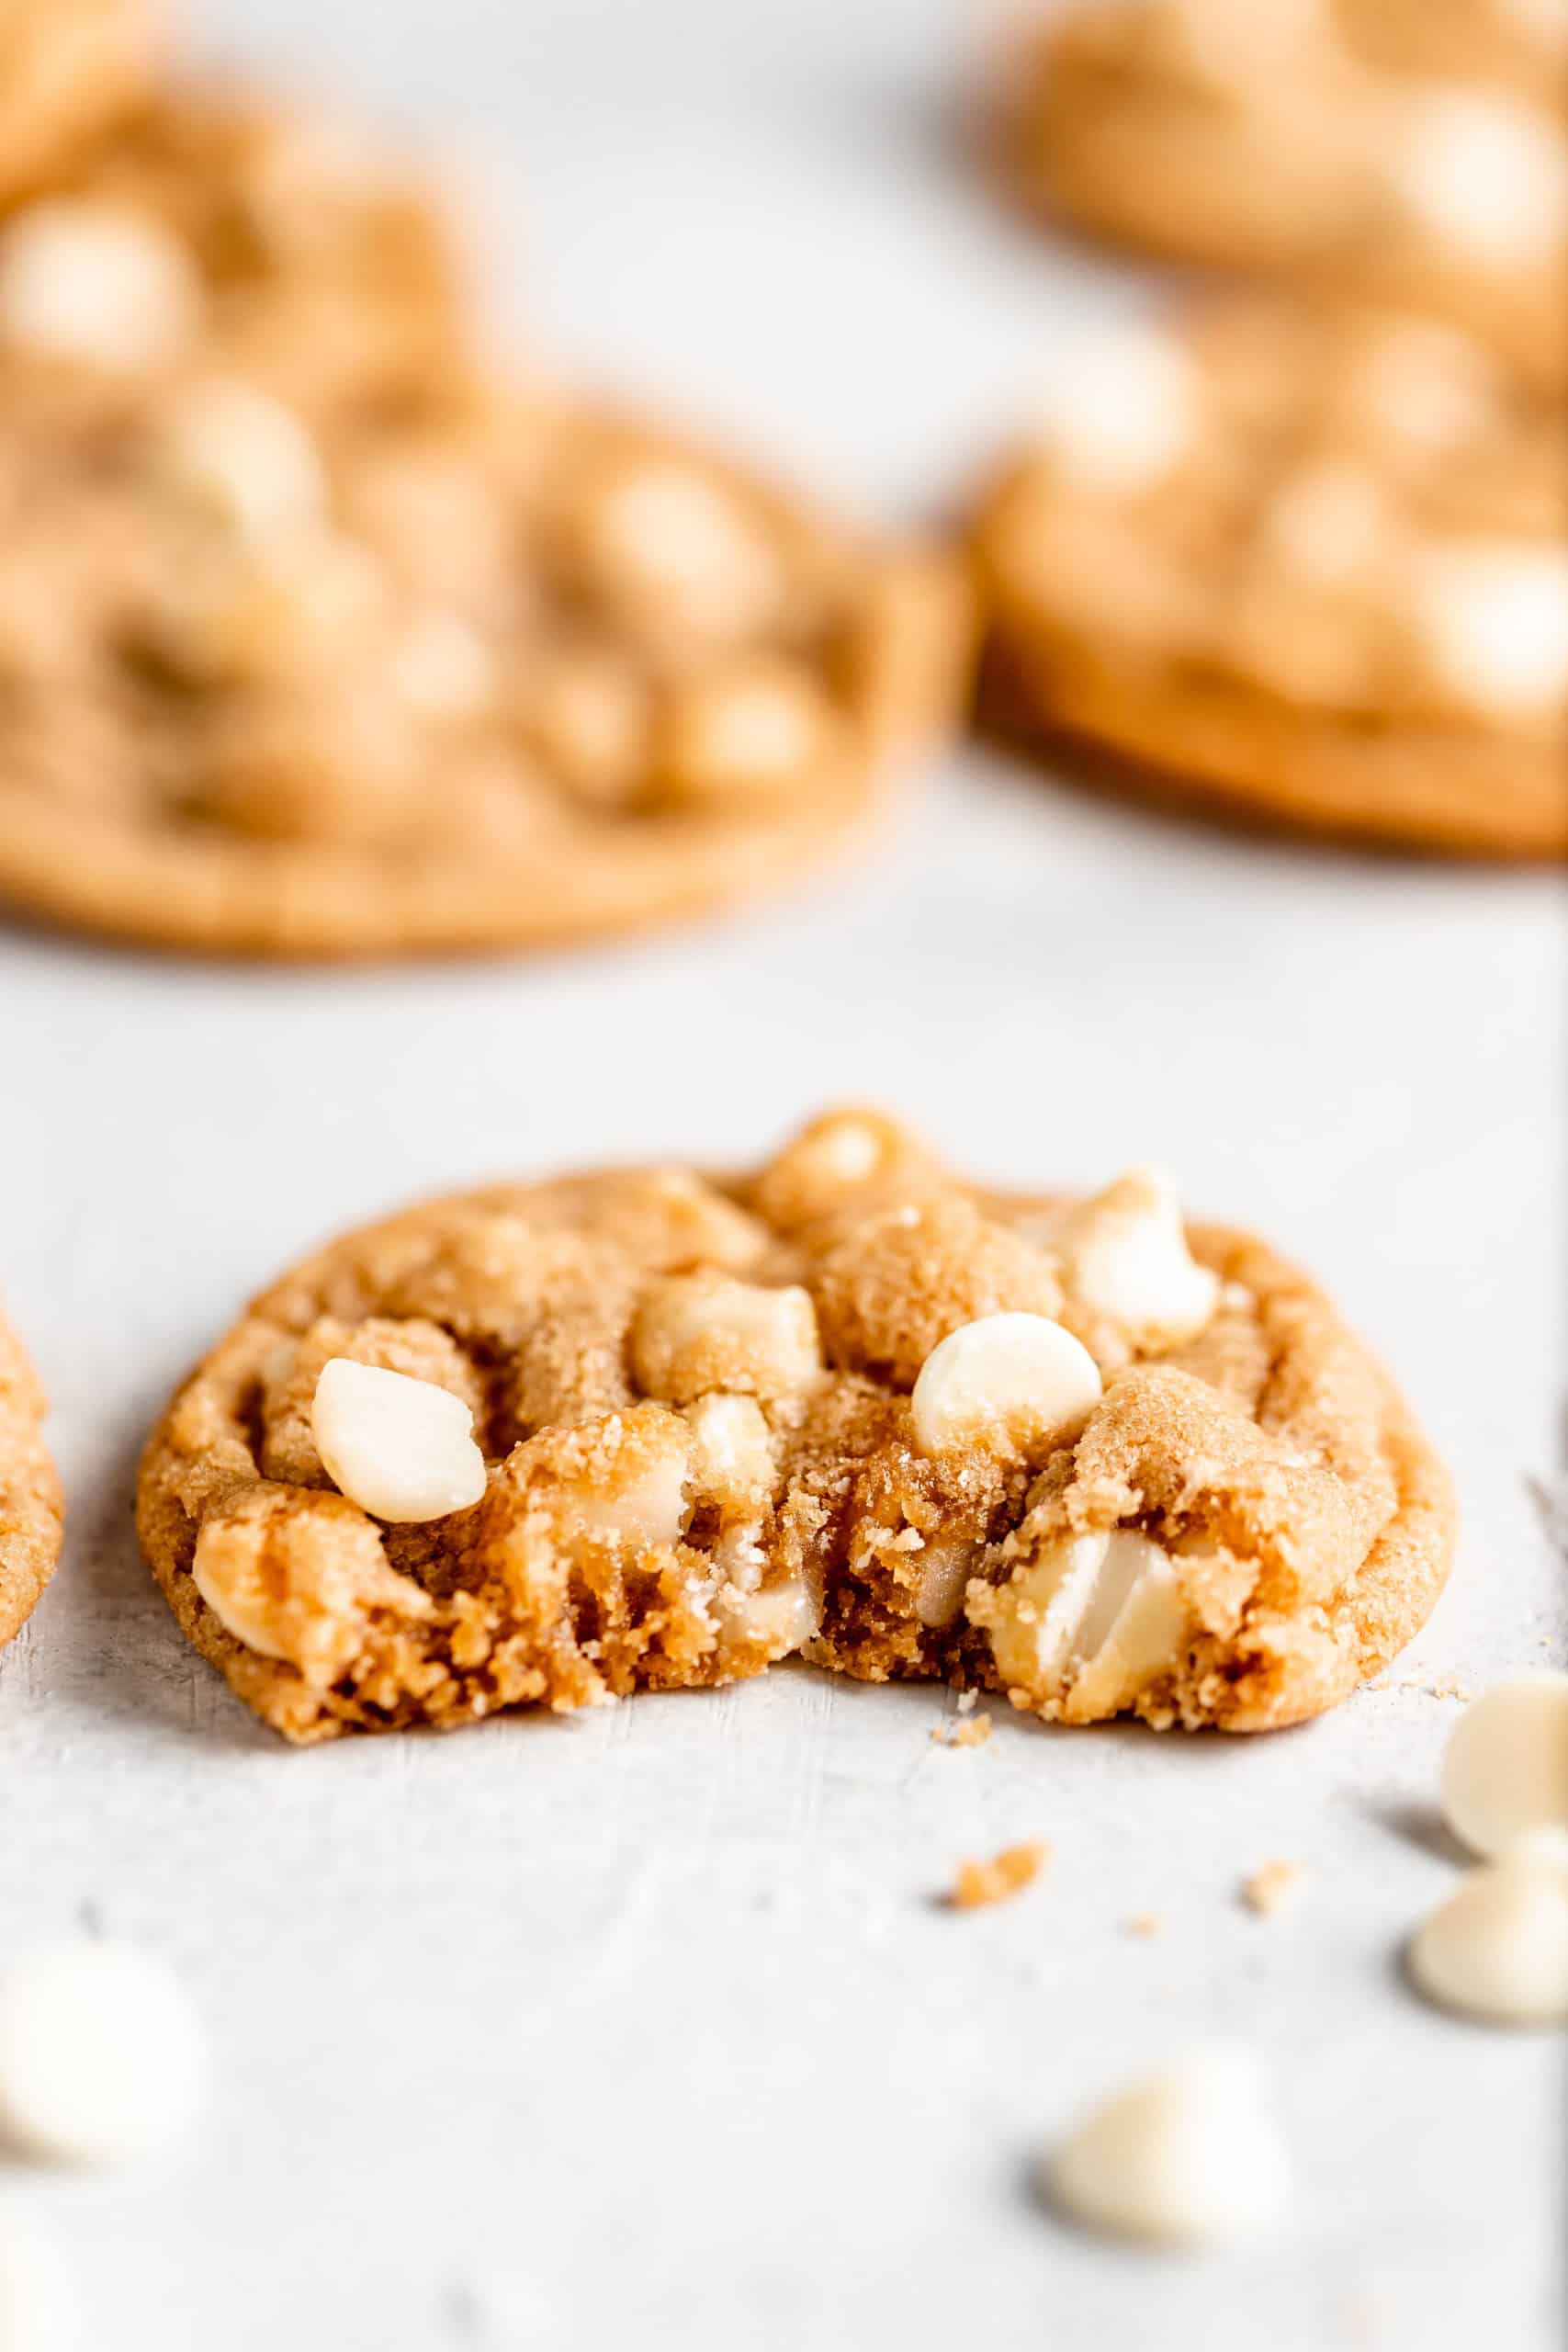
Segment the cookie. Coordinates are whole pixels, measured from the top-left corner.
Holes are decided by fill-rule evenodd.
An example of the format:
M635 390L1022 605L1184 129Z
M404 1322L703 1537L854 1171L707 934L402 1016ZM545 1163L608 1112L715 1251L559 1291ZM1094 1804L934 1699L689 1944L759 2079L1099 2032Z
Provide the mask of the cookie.
M1055 17L1010 58L994 131L1002 168L1019 196L1087 232L1178 259L1293 273L1335 296L1430 311L1489 342L1532 381L1568 384L1568 58L1557 0L1089 0Z
M423 402L460 350L462 277L433 197L353 122L196 85L165 90L0 211L0 405L10 429L39 412L63 436L114 421L162 383L195 368L228 371L316 413L323 407L381 410Z
M968 587L953 560L874 546L687 442L569 400L490 395L320 425L244 377L200 374L165 383L94 437L0 448L8 514L0 563L0 896L28 914L178 948L305 957L526 946L649 924L771 888L864 822L888 765L953 722L967 679Z
M46 1408L43 1393L15 1334L0 1315L0 1646L8 1642L29 1616L55 1569L62 1543L63 1504L60 1482L41 1435Z
M1138 1170L1091 1199L1001 1196L958 1179L888 1118L852 1109L822 1116L757 1171L726 1178L663 1165L502 1185L416 1206L328 1245L263 1294L179 1391L150 1441L140 1476L139 1525L144 1552L186 1636L264 1720L296 1742L424 1723L451 1726L525 1704L567 1711L637 1690L717 1685L795 1655L864 1679L933 1679L1001 1692L1018 1708L1072 1724L1133 1713L1153 1724L1265 1730L1317 1713L1381 1669L1426 1618L1448 1572L1454 1519L1447 1478L1390 1382L1314 1284L1246 1234L1183 1222L1165 1180Z
M1210 299L1168 322L1108 323L1056 353L1027 444L982 497L974 537L992 626L986 698L991 719L1019 738L1073 739L1118 762L1121 781L1178 802L1433 852L1540 859L1568 853L1568 417L1562 399L1529 392L1475 345L1434 324L1379 312L1317 311L1247 293Z
M147 0L7 0L0 22L0 202L45 180L81 146L139 103L150 90L159 49L154 11Z

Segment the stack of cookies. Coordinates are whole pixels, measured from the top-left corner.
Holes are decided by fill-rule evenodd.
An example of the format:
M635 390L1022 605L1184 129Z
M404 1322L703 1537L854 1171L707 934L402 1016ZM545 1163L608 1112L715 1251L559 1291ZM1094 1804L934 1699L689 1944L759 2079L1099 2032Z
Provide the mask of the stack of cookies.
M179 80L138 0L39 0L7 11L0 92L0 894L23 912L118 936L211 952L323 956L513 946L632 926L732 899L810 861L863 820L890 764L956 716L968 637L963 571L950 557L875 543L700 447L495 368L481 347L437 206L400 161L342 122Z
M988 707L1010 731L1090 745L1112 774L1166 796L1423 849L1560 857L1568 844L1568 6L1550 0L1070 0L1015 56L991 125L993 146L1014 194L1067 225L1148 254L1247 272L1252 283L1185 300L1165 321L1113 327L1059 355L1027 446L983 498L976 538L993 618Z

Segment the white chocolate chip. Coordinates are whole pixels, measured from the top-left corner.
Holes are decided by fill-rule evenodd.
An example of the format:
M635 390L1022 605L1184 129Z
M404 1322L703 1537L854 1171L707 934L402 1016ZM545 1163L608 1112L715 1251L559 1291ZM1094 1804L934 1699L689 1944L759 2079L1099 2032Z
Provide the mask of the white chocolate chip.
M208 2068L206 2038L183 1985L164 1961L125 1944L80 1939L42 1949L14 1966L0 1982L0 2131L27 2154L83 2164L116 2164L155 2153L176 2141L188 2129L204 2099Z
M311 1409L312 1430L323 1464L341 1491L375 1517L393 1522L420 1522L477 1504L485 1492L485 1461L473 1437L471 1411L461 1398L433 1383L341 1357L328 1360L318 1379Z
M1386 160L1392 191L1408 213L1449 244L1483 264L1506 266L1548 256L1568 239L1568 147L1551 118L1519 101L1443 86L1406 101Z
M323 519L328 488L321 458L310 433L291 410L267 393L240 379L214 379L186 388L164 409L148 446L148 458L154 480L192 509L235 538L256 543L311 528Z
M1384 498L1373 478L1360 468L1343 461L1325 460L1295 475L1275 497L1262 521L1265 546L1291 571L1312 585L1328 585L1344 581L1361 570L1375 553L1384 535L1387 518Z
M724 1497L767 1495L772 1487L775 1472L768 1424L754 1396L708 1392L682 1408L695 1444L694 1470L699 1487Z
M1472 1872L1426 1922L1411 1943L1410 1972L1418 1989L1439 2006L1499 2023L1548 2024L1568 2021L1568 1870L1560 1858L1530 1851L1529 1845Z
M73 2352L84 2344L79 2312L62 2250L33 2217L0 2206L0 2352Z
M600 491L587 516L589 559L595 579L613 594L629 594L674 625L699 636L733 640L752 635L772 618L783 592L783 574L774 549L728 493L696 469L672 461L644 464L624 472Z
M1427 454L1458 447L1484 428L1498 395L1497 372L1492 360L1466 337L1435 322L1403 319L1382 322L1348 361L1343 391L1351 424L1372 430L1376 437Z
M676 1420L670 1436L676 1441L628 1449L623 1461L617 1464L607 1485L574 1491L573 1503L578 1521L592 1532L637 1546L664 1548L680 1543L688 1515L688 1493L694 1452L690 1436Z
M820 1604L803 1577L795 1577L760 1592L738 1592L729 1587L719 1595L715 1608L722 1632L731 1644L761 1645L776 1659L795 1653L815 1638L820 1621Z
M1173 1346L1195 1338L1211 1321L1218 1301L1218 1279L1191 1258L1175 1191L1162 1171L1141 1168L1128 1172L1101 1193L1066 1214L1041 1237L1059 1258L1065 1291L1075 1304L1115 1325L1134 1346L1146 1348Z
M815 1307L809 1293L800 1286L765 1287L711 1273L668 1277L651 1286L631 1330L632 1370L646 1395L680 1404L711 1389L773 1396L788 1395L811 1384L822 1371Z
M1549 546L1479 541L1424 548L1415 560L1410 577L1416 631L1433 670L1445 687L1483 715L1521 716L1548 712L1568 693L1568 553Z
M1446 1821L1459 1838L1480 1855L1497 1859L1526 1833L1548 1828L1568 1832L1568 1673L1542 1671L1510 1679L1490 1689L1469 1707L1449 1740L1441 1769L1441 1803Z
M431 609L410 622L394 654L394 675L398 692L405 702L426 715L438 718L462 718L483 707L494 686L494 664L490 650L473 629L457 614Z
M1007 1586L997 1589L991 1643L998 1671L1008 1687L1022 1689L1034 1703L1066 1697L1075 1715L1108 1715L1131 1703L1155 1675L1175 1662L1189 1629L1189 1613L1173 1562L1163 1549L1137 1531L1118 1529L1060 1541L1018 1570Z
M654 760L666 790L677 797L704 801L781 792L807 776L828 757L834 739L833 712L823 692L798 662L758 656L720 675L703 678L675 688L657 727Z
M1033 412L1036 435L1054 461L1087 490L1114 497L1132 496L1153 489L1168 477L1199 436L1203 398L1195 365L1177 340L1150 322L1127 320L1100 325L1060 345L1048 363L1043 391Z
M966 1444L1048 1447L1077 1429L1101 1396L1101 1381L1092 1357L1066 1329L1046 1317L1024 1312L1003 1312L963 1325L942 1340L926 1358L909 1398L916 1442L929 1454Z
M36 203L14 217L0 235L0 343L40 355L114 370L150 368L173 356L195 332L202 303L200 283L182 247L141 218L83 201L56 198Z
M1194 2246L1245 2239L1265 2233L1280 2219L1289 2202L1291 2183L1288 2153L1269 2107L1261 2071L1250 2052L1219 2043L1194 2051L1183 2060L1128 2085L1089 2115L1045 2163L1043 2183L1054 2203L1093 2229L1155 2245Z
M917 1599L917 1614L921 1623L938 1631L954 1623L962 1610L967 1583L978 1569L981 1547L976 1543L937 1538L928 1541L919 1555L921 1574Z

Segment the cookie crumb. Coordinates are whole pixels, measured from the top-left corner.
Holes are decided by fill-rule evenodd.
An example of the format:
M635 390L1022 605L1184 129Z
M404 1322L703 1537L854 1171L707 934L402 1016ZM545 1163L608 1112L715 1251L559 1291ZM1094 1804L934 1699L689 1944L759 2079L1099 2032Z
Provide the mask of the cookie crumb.
M1123 1930L1128 1935L1142 1940L1156 1940L1165 1933L1166 1923L1162 1915L1150 1912L1132 1916L1123 1922Z
M982 1907L1009 1900L1028 1887L1046 1866L1052 1850L1043 1840L1028 1840L1003 1849L989 1860L966 1859L959 1864L948 1901L952 1908Z
M1301 1864L1286 1860L1277 1859L1266 1861L1243 1881L1241 1890L1242 1900L1255 1913L1263 1917L1272 1917L1292 1903L1305 1874Z
M958 1722L939 1724L931 1729L931 1737L935 1744L947 1748L972 1748L983 1746L990 1739L994 1719L987 1713L963 1715Z

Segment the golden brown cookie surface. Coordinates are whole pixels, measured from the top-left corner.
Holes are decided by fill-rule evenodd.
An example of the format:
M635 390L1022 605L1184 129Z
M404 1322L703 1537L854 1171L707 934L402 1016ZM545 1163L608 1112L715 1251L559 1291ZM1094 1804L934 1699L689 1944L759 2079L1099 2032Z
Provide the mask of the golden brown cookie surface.
M1568 90L1565 38L1554 0L1441 0L1435 7L1406 0L1291 0L1288 6L1254 6L1245 0L1089 0L1057 16L1010 62L996 130L1005 171L1018 193L1089 232L1180 258L1298 273L1337 299L1368 299L1434 311L1489 342L1530 379L1562 386L1568 371Z
M261 1716L296 1741L422 1723L455 1725L519 1704L570 1709L640 1690L717 1684L795 1654L863 1679L945 1679L991 1689L1049 1718L1271 1728L1327 1708L1386 1662L1426 1618L1448 1571L1453 1516L1447 1479L1384 1375L1317 1290L1261 1244L1219 1227L1184 1227L1164 1182L1138 1171L1088 1202L999 1197L950 1176L912 1136L873 1112L828 1114L755 1173L722 1182L668 1166L489 1189L416 1208L332 1244L266 1291L179 1392L147 1448L138 1502L142 1547L186 1634Z
M47 179L73 158L76 151L146 96L158 61L158 11L151 0L3 0L0 9L0 202Z
M14 1332L0 1315L0 1645L10 1640L34 1609L57 1565L62 1538L63 1505L59 1478L41 1436L46 1407L42 1391Z
M1169 322L1111 323L1059 353L1029 441L982 499L975 537L993 629L989 669L991 713L1011 731L1077 738L1123 762L1142 789L1339 834L1472 854L1560 856L1568 851L1568 419L1561 400L1523 390L1478 347L1433 324L1382 312L1322 312L1244 294L1213 299Z

